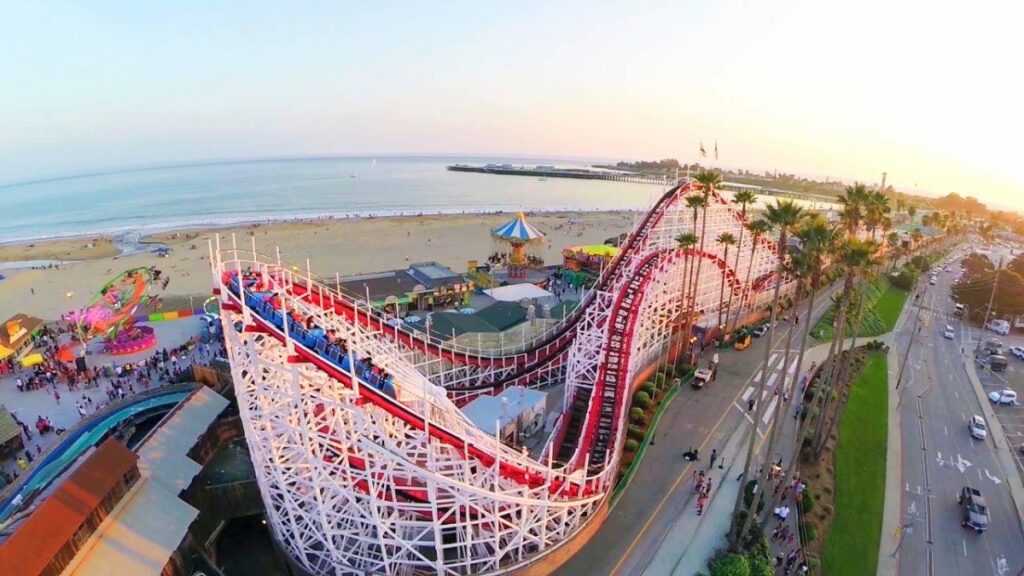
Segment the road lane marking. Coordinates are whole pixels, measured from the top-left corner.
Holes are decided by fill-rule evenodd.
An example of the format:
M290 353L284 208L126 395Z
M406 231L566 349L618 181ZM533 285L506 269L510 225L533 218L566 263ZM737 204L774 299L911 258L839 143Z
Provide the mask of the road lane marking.
M994 476L986 469L984 471L987 477L991 480L997 485L1001 484L1001 480L1000 479Z

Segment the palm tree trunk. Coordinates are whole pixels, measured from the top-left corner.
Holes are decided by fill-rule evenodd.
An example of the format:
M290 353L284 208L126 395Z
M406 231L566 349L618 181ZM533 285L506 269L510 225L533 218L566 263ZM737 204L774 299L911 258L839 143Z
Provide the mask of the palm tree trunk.
M678 358L683 349L683 343L681 334L683 325L685 322L685 318L688 299L688 283L687 283L690 258L686 253L686 248L682 248L684 261L683 270L683 285L680 300L680 319L679 323L674 323L674 330L676 333L676 341L675 352L672 356L674 364L678 364Z
M779 424L779 414L788 414L790 401L780 398L776 411L769 423L769 441L759 479L757 484L762 488L756 492L753 499L743 526L738 537L739 542L746 535L752 524L762 497L768 484L769 463L774 456L775 446L778 440L779 433L784 426ZM782 368L778 391L780 396L784 395L786 379L789 367L790 350L795 327L790 327L787 332L787 337L782 364ZM767 365L763 369L767 371Z
M691 294L691 301L690 305L691 313L691 324L696 308L697 291L699 283L704 256L706 233L707 200L705 200L701 225L700 242L699 251L693 285L693 290ZM687 341L689 342L690 338L688 334ZM690 350L691 353L689 357L692 357L692 350ZM707 193L704 198L708 198Z
M745 227L745 206L741 214L741 223L739 237L734 260L733 273L738 275L738 271L739 261L742 250L742 244ZM732 327L730 327L729 317L733 314L733 299L735 290L730 290L730 294L726 316L726 330L731 333L735 328L735 321L738 316L738 310L734 317ZM742 295L743 287L740 287Z
M800 378L807 348L807 343L811 327L814 307L818 290L813 288L808 298L807 311L805 315L806 321L801 339L800 349L793 377L793 392L786 410L779 414L789 414L792 408L792 404L798 396L803 404L804 390L800 389ZM801 412L803 417L799 422L790 456L785 466L785 474L782 480L784 486L790 483L794 475L799 458L804 437L809 426L810 420L805 410ZM773 499L767 510L771 511L778 507L781 497L781 490ZM811 404L815 403L820 392L820 388L815 391L815 398ZM811 374L809 372L807 382L809 386ZM776 422L775 426L780 427ZM812 283L817 286L817 282Z
M751 254L745 281L742 290L742 296L737 308L736 318L734 320L734 326L738 321L743 310L744 305L752 309L751 301L751 288L750 284L752 274L753 262L756 255L757 237L752 237L753 242L751 250Z
M764 408L763 395L768 375L768 366L771 353L774 346L775 322L777 314L777 306L782 283L782 274L784 263L784 255L783 248L786 244L786 232L784 228L780 233L778 261L775 274L775 283L769 323L772 328L768 332L768 340L761 366L761 375L754 398L756 407L754 417L751 424L743 473L740 480L740 485L734 506L733 525L730 529L730 536L729 540L733 550L738 552L742 539L742 532L735 533L735 520L740 511L754 456L754 452L757 436L757 424L760 420ZM748 511L748 519L754 514L755 508Z
M864 290L867 280L863 279L860 289L855 317L855 328L847 355L843 362L842 370L836 380L839 386L839 401L832 416L828 418L828 422L818 450L815 455L816 459L820 459L828 439L831 435L843 406L851 383L847 381L850 376L849 372L856 349L858 334L864 306Z
M729 246L726 244L722 262L723 260L722 273L722 282L720 288L720 298L718 310L718 326L722 332L720 335L720 339L724 341L725 327L722 323L723 317L723 308L725 287L727 283L727 278L726 271L728 267L728 259Z
M836 316L833 340L826 362L826 368L820 385L828 392L824 395L815 430L813 445L813 450L817 452L821 443L821 436L823 432L825 415L833 397L832 390L839 365L838 364L842 351L842 345L845 338L845 327L849 304L853 289L852 271L849 271L844 280L844 288L839 304L839 309Z

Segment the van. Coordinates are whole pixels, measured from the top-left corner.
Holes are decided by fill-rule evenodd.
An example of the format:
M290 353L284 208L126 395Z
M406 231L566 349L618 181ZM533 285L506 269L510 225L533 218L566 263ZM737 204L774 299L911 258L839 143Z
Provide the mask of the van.
M1010 325L1008 321L1000 319L996 319L988 322L985 326L986 329L1001 335L1008 335L1010 330Z

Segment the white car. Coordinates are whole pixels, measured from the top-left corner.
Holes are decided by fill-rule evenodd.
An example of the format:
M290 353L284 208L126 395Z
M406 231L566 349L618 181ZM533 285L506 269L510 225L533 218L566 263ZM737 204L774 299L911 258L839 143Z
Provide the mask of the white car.
M1007 350L1014 356L1020 359L1024 359L1024 347L1018 346L1012 346Z
M983 418L978 415L973 415L968 423L968 427L971 437L980 440L986 439L987 435L987 427Z
M1018 400L1017 393L1011 389L1005 389L1000 391L990 393L989 396L990 401L997 404L1010 404L1014 405L1018 404Z
M937 278L938 277L932 276L929 281L929 285L934 286L937 284Z
M955 335L954 328L950 325L946 325L943 333L943 337L947 339L954 339Z

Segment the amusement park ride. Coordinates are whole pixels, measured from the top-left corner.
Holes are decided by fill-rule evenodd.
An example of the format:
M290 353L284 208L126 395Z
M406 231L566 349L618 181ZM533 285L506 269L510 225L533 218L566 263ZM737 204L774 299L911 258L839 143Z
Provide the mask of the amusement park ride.
M778 256L771 241L745 236L738 264L714 250L679 249L675 238L688 231L711 238L725 231L738 232L743 217L722 196L710 191L705 231L685 203L686 195L702 193L694 182L669 189L640 220L573 314L534 341L513 343L503 350L482 352L388 324L379 312L316 281L308 268L303 272L251 247L211 245L211 265L241 416L272 532L295 565L312 574L485 574L510 572L544 560L557 548L579 546L583 527L603 520L617 478L628 400L642 371L665 358L690 295L684 289L689 261L708 260L696 292L698 323L716 318L723 283L752 315L766 307L776 280L790 291L792 281L774 276ZM514 385L538 387L564 382L565 405L540 453L531 455L502 443L496 430L477 428L459 409L472 398ZM752 270L750 286L739 280Z
M130 355L153 348L156 344L156 337L153 328L136 324L135 313L140 306L158 302L158 297L152 294L159 284L160 271L150 268L140 267L124 271L105 284L86 307L65 315L74 327L77 342L72 342L59 351L59 357L65 361L72 361L74 357L73 348L78 345L87 346L89 342L101 338L103 342L102 353L112 355Z

